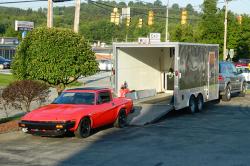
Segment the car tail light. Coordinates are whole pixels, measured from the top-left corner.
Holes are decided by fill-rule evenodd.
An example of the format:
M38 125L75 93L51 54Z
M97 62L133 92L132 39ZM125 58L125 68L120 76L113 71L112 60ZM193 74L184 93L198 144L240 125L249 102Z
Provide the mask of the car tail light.
M223 81L224 79L222 75L219 75L218 79L219 81Z

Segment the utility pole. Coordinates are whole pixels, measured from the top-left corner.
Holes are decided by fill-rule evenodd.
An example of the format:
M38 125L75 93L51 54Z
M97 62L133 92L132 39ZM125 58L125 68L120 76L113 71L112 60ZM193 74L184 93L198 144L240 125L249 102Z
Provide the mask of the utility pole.
M76 0L75 8L75 12L74 27L74 32L77 33L78 33L79 29L79 25L80 15L80 5L81 1L80 0Z
M226 60L227 58L227 50L226 52L227 48L227 24L228 10L228 0L224 0L225 2L225 14L224 29L225 27L224 32L224 41L223 56L223 60Z
M169 13L168 9L169 5L169 0L167 0L166 11L166 35L165 40L167 43L168 39L168 25Z
M52 28L53 26L53 4L52 0L48 0L48 4L47 19L47 26L48 28Z

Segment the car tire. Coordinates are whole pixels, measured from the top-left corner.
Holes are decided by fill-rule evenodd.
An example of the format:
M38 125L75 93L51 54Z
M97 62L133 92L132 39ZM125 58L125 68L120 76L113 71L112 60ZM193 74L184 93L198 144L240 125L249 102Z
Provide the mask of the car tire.
M127 116L126 111L122 109L123 110L120 110L116 120L114 124L115 127L120 128L124 128L127 124Z
M231 99L231 92L230 87L228 84L227 87L226 87L224 95L222 95L222 101L230 101Z
M189 113L194 114L196 112L197 108L197 101L194 95L191 95L189 101L188 111Z
M91 122L89 118L85 117L83 118L82 118L79 124L77 129L74 133L76 137L81 138L86 138L90 135L91 127Z
M242 86L242 89L239 95L241 97L245 97L247 88L247 83L245 81Z
M197 112L201 112L203 110L204 104L204 100L202 95L200 93L197 98Z

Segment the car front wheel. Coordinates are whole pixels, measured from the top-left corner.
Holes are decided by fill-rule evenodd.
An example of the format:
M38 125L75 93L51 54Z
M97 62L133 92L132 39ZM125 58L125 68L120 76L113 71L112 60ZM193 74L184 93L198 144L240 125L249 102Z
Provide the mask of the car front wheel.
M91 122L89 118L85 117L82 119L81 120L76 131L74 133L76 137L81 138L85 138L89 136L90 135L91 127Z

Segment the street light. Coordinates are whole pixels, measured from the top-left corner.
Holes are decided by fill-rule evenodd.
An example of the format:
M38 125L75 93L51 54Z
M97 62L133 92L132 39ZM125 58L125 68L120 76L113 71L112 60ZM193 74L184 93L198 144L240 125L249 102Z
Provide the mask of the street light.
M226 60L227 58L227 50L226 52L227 48L227 21L228 7L228 1L226 0L224 0L225 4L225 13L224 28L224 41L223 56L223 60Z
M168 39L168 23L169 11L168 13L169 0L167 0L166 11L166 35L165 40L167 43Z
M225 14L224 29L224 41L223 56L223 60L226 60L228 55L227 54L227 50L226 52L227 48L227 25L228 19L227 21L228 17L228 2L233 0L224 0L225 4Z

